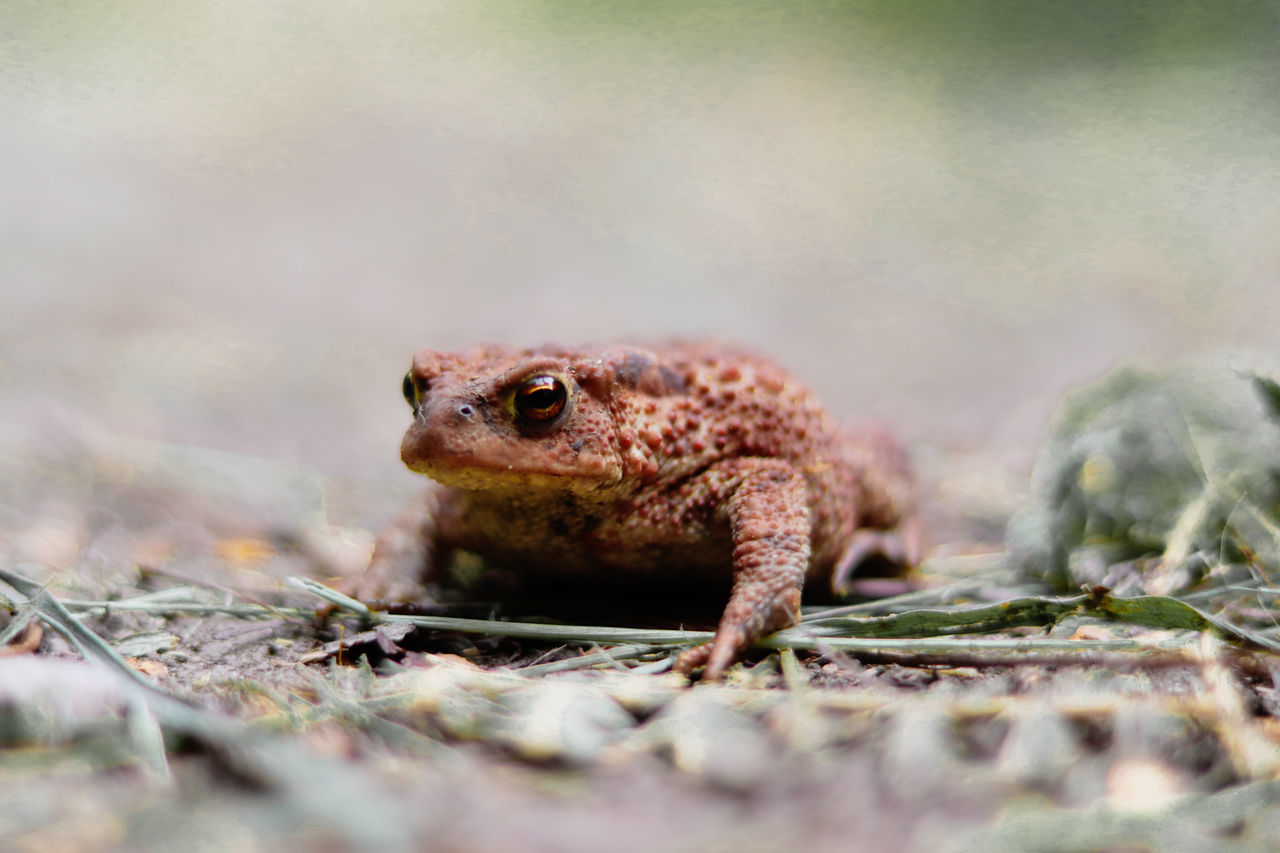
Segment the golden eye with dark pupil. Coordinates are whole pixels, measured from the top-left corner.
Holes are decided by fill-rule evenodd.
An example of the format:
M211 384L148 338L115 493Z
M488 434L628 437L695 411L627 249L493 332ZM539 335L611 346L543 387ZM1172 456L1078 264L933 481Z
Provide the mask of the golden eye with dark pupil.
M412 407L416 409L417 405L417 394L415 385L411 372L407 372L403 378L402 389L402 393L407 403Z
M564 410L568 395L565 385L560 379L550 375L538 375L528 379L517 389L514 400L516 413L524 420L540 424L546 423L554 419Z

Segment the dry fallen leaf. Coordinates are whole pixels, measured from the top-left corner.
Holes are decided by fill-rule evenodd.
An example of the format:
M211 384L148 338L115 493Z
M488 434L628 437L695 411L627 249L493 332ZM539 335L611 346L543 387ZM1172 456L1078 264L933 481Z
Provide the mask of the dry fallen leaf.
M234 538L220 540L215 547L220 558L237 565L254 565L262 563L275 556L276 551L273 545L266 540L253 538Z
M1114 635L1105 628L1101 626L1093 625L1082 625L1077 627L1069 638L1071 640L1102 640L1113 639Z
M134 669L141 673L150 677L163 680L168 678L169 674L168 667L160 661L144 658L126 658L126 662Z
M38 647L43 636L43 632L38 622L33 620L26 625L11 642L0 648L0 656L28 654L35 651Z

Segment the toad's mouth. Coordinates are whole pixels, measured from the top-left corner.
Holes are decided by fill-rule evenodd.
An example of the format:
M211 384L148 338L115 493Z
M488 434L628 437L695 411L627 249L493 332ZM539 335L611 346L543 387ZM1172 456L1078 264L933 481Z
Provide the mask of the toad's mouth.
M408 468L447 486L474 491L534 490L580 492L590 492L616 485L621 479L621 464L615 455L599 453L550 439L534 439L491 434L467 435L452 431L436 432L422 421L415 421L406 433L401 446L401 459Z

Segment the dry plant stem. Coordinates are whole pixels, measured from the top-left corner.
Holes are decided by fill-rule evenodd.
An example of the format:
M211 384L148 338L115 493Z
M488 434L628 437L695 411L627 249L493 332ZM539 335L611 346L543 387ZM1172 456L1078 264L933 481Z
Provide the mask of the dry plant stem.
M199 587L216 591L252 604L269 608L273 606L261 600L258 596L268 596L274 594L275 590L265 587L255 590L240 586L231 586L185 574L169 568L163 568L152 566L146 566L143 573L180 581L185 585Z
M1222 644L1208 636L1201 638L1200 648L1204 682L1207 686L1207 698L1217 710L1220 723L1218 728L1236 771L1244 778L1274 777L1280 769L1280 749L1273 740L1265 734L1248 708L1237 679L1218 654Z
M919 653L883 651L851 651L847 655L865 664L893 664L912 667L948 667L995 668L1019 666L1062 667L1094 667L1123 672L1178 668L1195 668L1201 664L1181 651L1137 651L1130 653L1105 653L1083 650L1075 652L1050 653L1032 652L1017 654L984 654L965 652Z
M242 618L311 618L314 614L314 609L294 607L277 607L261 604L223 604L151 602L133 602L128 599L118 600L65 600L60 603L70 611L91 613L95 615L106 615L112 611L121 612L129 611L150 613L160 615L197 614L221 614Z
M1135 639L1083 640L988 638L961 638L949 635L993 633L1010 627L1049 625L1068 615L1094 616L1148 626L1212 633L1244 645L1276 650L1280 645L1275 639L1252 633L1172 598L1156 596L1115 597L1100 588L1083 595L1062 598L1026 596L992 605L946 610L914 610L892 616L856 619L819 614L799 627L780 631L756 642L756 647L835 651L867 655L906 654L924 662L929 656L955 661L960 655L983 656L1013 660L1029 654L1047 655L1120 652L1150 653L1153 646ZM597 626L565 626L432 616L415 616L372 613L357 602L351 602L362 614L387 623L407 623L428 629L483 633L566 642L617 644L676 645L705 642L711 635L707 632L642 630ZM295 583L341 606L350 600L312 581L299 580ZM1180 649L1186 643L1174 642L1155 647L1167 651Z
M521 675L535 676L557 672L577 670L602 665L613 665L625 660L631 660L669 651L670 646L649 644L632 644L601 649L563 660L531 665L517 668L511 671Z

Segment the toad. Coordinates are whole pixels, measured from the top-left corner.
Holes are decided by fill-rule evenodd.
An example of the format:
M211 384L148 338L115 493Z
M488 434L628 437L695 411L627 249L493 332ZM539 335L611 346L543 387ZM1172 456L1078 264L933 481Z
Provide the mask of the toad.
M383 602L412 600L456 548L477 554L488 564L513 568L540 584L572 584L604 578L619 591L640 583L656 584L679 602L684 585L721 580L729 595L712 642L681 652L674 666L686 676L702 667L702 678L715 681L756 639L797 623L803 585L824 583L839 592L866 558L874 554L903 569L915 560L910 477L904 453L882 430L853 433L840 430L810 392L787 372L764 358L715 344L669 343L653 347L511 349L491 345L453 354L423 349L415 355L402 387L414 416L400 446L404 464L434 481L425 498L380 538L369 568L351 589L358 598Z

